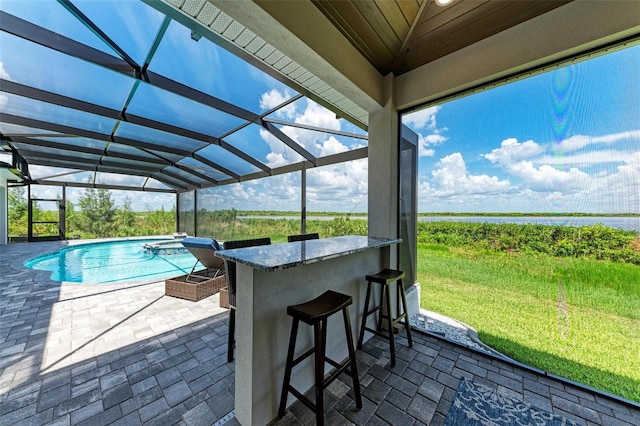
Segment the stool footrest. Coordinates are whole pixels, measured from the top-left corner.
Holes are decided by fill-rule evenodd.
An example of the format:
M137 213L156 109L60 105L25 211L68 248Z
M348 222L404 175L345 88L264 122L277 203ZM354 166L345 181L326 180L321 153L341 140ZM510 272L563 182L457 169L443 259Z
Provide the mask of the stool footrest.
M377 311L381 311L382 309L382 305L378 305L370 310L366 311L364 315L368 316L369 315L376 312Z
M404 319L407 319L407 315L408 314L404 313L402 314L396 318L392 319L392 325L394 325L394 326L400 322ZM386 315L382 315L381 313L381 318L386 319L389 317Z
M351 363L349 359L345 362L341 364L336 362L332 360L327 359L327 363L328 362L336 367L336 369L328 374L323 380L322 385L323 388L326 389L328 385L332 382L344 372L346 371L349 366L351 366ZM347 372L353 379L353 370Z
M291 365L292 363L292 367L295 366L305 359L311 355L315 353L315 348L312 347L304 353L292 360Z
M308 398L303 394L298 391L297 389L292 386L288 386L288 392L290 392L299 400L310 409L315 412L316 410L316 404L315 404Z
M346 362L341 363L338 362L331 359L327 357L325 357L325 362L331 365L335 368L341 368L345 363ZM347 364L349 360L347 358L347 362L346 360Z
M385 332L369 328L370 327L366 327L363 329L379 336L384 337L388 339L389 335L388 332Z
M336 362L335 360L325 357L325 362L335 367L335 369L326 375L321 383L322 389L326 389L331 383L343 373L347 374L353 378L354 374L354 369L348 369L352 364L351 360L348 358L342 363ZM286 385L287 391L291 393L313 411L316 411L316 405L311 400L290 384ZM303 359L303 357L299 357L294 363Z

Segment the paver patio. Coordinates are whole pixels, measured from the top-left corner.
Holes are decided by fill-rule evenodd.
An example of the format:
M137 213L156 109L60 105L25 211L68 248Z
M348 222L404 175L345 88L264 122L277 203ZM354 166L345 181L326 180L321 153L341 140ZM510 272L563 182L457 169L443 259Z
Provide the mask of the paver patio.
M227 311L218 307L218 296L213 296L196 303L164 296L164 283L101 285L60 284L49 280L48 273L26 269L21 262L35 254L55 250L64 243L25 243L0 246L0 425L83 424L91 425L110 424L180 424L191 425L238 424L232 416L234 400L234 364L226 364ZM388 345L378 337L372 338L358 354L364 406L361 411L355 411L348 380L334 382L326 398L327 424L442 424L453 399L460 377L465 376L544 409L566 416L583 425L640 425L640 407L537 372L509 361L467 348L426 333L414 333L414 348L407 348L403 333L397 340L400 344L396 368L388 368ZM294 404L279 424L313 424L313 414L301 404Z

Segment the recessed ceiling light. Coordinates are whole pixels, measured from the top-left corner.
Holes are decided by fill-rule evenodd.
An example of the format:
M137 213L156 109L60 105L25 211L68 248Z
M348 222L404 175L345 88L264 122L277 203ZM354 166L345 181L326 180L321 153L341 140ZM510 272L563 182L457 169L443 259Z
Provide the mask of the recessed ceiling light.
M435 0L436 4L440 6L446 6L450 4L454 0Z

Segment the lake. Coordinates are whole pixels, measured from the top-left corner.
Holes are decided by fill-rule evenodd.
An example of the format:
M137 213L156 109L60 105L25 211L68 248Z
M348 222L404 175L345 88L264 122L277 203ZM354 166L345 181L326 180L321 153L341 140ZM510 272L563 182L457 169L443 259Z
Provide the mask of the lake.
M575 227L594 225L599 223L612 228L628 230L634 230L640 233L640 217L619 217L597 216L571 216L567 217L557 216L519 216L515 217L509 216L419 216L417 221L424 222L442 221L459 222L488 223L542 224L544 225L577 226ZM282 219L299 220L300 216L242 216L237 219ZM307 216L307 220L333 220L335 216ZM367 216L349 216L350 219L357 219L366 220Z

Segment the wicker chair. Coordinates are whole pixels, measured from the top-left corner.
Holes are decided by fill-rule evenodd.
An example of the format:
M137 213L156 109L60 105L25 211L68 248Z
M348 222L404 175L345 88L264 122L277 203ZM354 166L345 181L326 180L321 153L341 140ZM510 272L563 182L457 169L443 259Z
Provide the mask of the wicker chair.
M235 336L235 327L236 293L236 266L235 262L225 260L225 266L227 277L229 301L229 322L228 345L228 362L232 362L234 358ZM223 244L225 250L242 248L265 245L270 245L271 241L270 238L260 238L258 239L227 241Z

